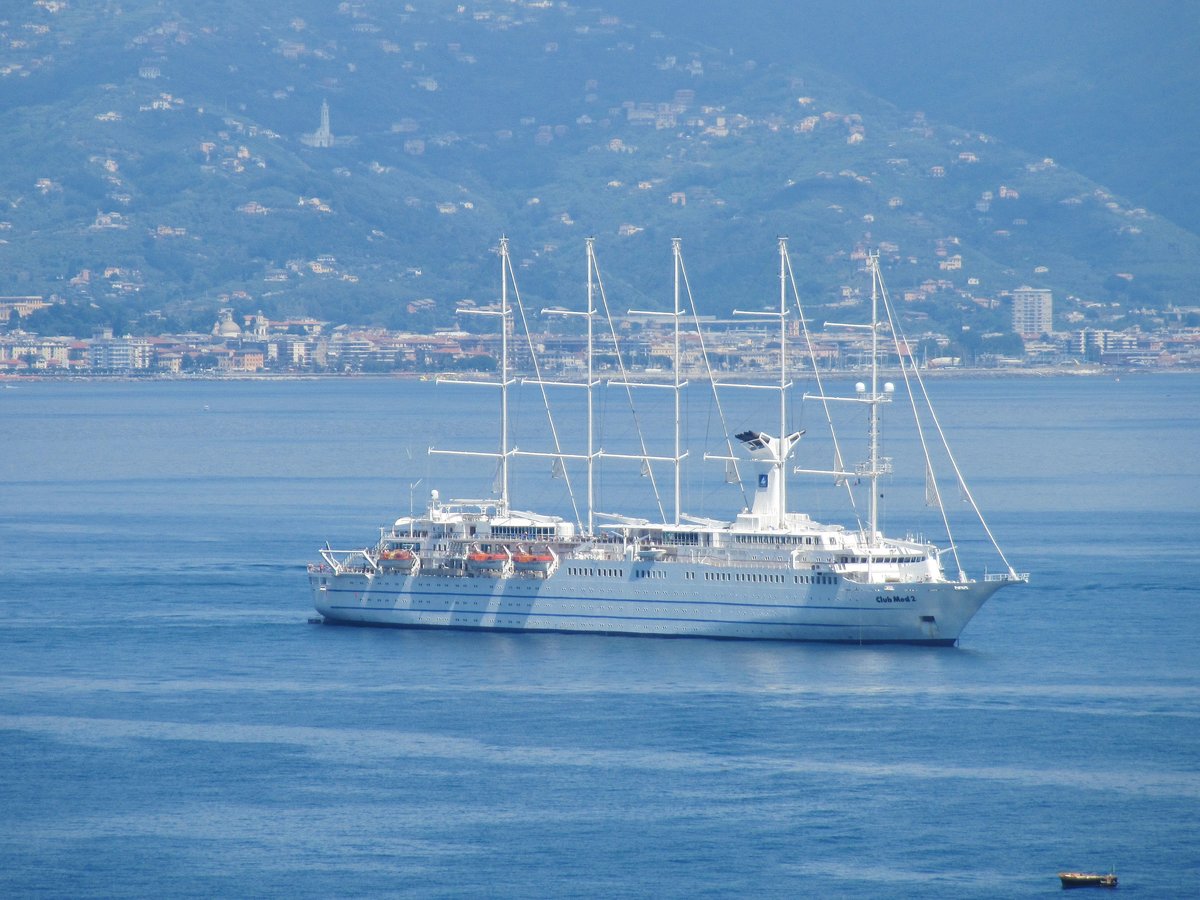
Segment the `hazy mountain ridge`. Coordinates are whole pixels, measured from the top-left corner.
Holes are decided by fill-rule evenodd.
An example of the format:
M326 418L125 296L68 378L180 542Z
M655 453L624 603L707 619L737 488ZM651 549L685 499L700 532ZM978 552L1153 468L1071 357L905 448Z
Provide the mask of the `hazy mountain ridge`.
M593 10L497 2L405 12L383 3L295 3L287 15L233 0L83 10L43 1L2 24L0 139L6 159L1 184L6 293L57 295L137 311L153 308L200 324L220 305L404 326L448 319L459 299L489 300L495 289L495 261L487 252L502 231L512 236L523 290L532 297L571 304L582 281L582 238L595 233L606 275L630 305L664 302L669 288L669 238L680 235L699 300L712 312L771 295L775 235L788 233L805 294L819 301L854 300L856 250L881 247L897 294L932 279L985 298L1027 282L1123 309L1190 302L1200 239L1070 172L978 134L924 121L816 70L768 66L683 42ZM995 326L1001 317L951 292L931 292L918 307L943 319L957 314ZM334 147L309 147L301 139L318 128L322 100L330 104ZM414 317L406 303L428 297L436 306Z

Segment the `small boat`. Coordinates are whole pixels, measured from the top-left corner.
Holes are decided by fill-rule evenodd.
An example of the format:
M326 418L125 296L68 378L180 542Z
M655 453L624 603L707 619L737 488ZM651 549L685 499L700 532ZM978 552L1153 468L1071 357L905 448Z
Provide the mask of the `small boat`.
M1082 887L1102 887L1115 888L1118 884L1118 879L1115 873L1101 874L1095 873L1061 872L1057 874L1061 881L1063 889Z

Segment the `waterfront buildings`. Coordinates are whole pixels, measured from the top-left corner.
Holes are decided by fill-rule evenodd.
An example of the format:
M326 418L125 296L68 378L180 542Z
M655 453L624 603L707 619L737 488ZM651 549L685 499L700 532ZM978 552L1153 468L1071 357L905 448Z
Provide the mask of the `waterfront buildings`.
M242 316L225 307L208 333L164 334L150 337L114 336L111 329L100 329L89 339L39 335L18 329L0 330L0 374L78 373L103 375L246 374L493 372L501 352L501 335L446 328L426 334L367 326L336 325L311 319L268 320L262 313ZM1145 368L1200 367L1200 326L1181 322L1144 330L1138 325L1119 331L1089 326L1070 331L1045 331L1013 348L999 332L988 333L971 349L932 329L910 332L900 347L921 368L1065 368L1077 372L1080 364ZM713 372L755 374L778 366L778 340L765 325L744 320L703 317L704 342ZM610 336L596 338L595 369L602 374L626 367L635 372L671 371L676 346L661 322L635 314L617 318L622 361L618 361ZM813 359L826 371L858 371L870 364L870 340L859 332L834 328L810 331ZM534 335L544 374L583 372L585 335L547 332ZM703 379L708 373L697 336L682 334L679 345L680 364L688 378ZM528 364L528 347L518 341L509 351L516 365ZM898 363L893 354L880 362L891 367ZM790 339L803 340L797 331Z
M145 338L123 337L114 339L111 330L95 335L88 346L88 362L92 370L99 372L128 373L134 371L150 369L154 358L150 341Z

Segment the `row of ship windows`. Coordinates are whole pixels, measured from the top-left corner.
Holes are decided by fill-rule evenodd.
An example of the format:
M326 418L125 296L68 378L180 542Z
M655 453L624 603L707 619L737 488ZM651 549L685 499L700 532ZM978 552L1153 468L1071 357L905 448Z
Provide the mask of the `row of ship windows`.
M714 581L768 583L785 583L785 576L777 574L705 572L705 580ZM596 577L624 577L621 569L590 569L569 567L568 571L574 575ZM792 577L795 584L838 584L838 577L829 575L800 575ZM651 570L634 570L634 576L641 578L666 578L666 572ZM684 579L695 580L695 572L684 572ZM432 583L422 581L419 586L426 586ZM322 578L321 584L326 585L326 579ZM384 586L393 583L385 580ZM912 560L919 561L919 557ZM420 600L416 602L430 602Z
M737 573L705 572L705 579L712 581L726 581L768 583L784 583L785 576L778 574L752 573Z
M625 577L625 572L621 569L600 568L568 567L567 572L572 575L590 577L614 577L621 578ZM635 577L648 577L644 574L637 574L643 570L635 570ZM665 573L662 573L654 577L665 577Z
M704 572L705 580L714 581L766 583L785 584L786 576L781 574L765 573L746 573ZM567 572L572 575L587 577L612 577L623 578L625 573L622 569L568 567ZM839 581L836 576L826 575L798 575L793 577L794 584L835 584ZM635 578L667 578L667 572L660 570L644 570L636 569L632 571ZM694 580L696 572L684 571L684 579Z
M779 574L706 572L705 580L765 583L785 583L786 576ZM793 583L798 584L835 584L839 582L837 576L825 575L798 575L793 577Z
M870 561L876 564L899 563L916 563L925 561L925 557L921 556L905 556L901 557L875 558ZM839 558L840 563L860 564L864 564L868 563L868 557L844 557Z
M820 538L795 536L761 535L734 535L734 542L744 544L764 544L769 545L800 544L813 545L814 541L818 544L822 543Z
M556 529L552 526L493 526L490 532L491 536L497 538L511 538L527 540L532 539L548 539L556 536Z

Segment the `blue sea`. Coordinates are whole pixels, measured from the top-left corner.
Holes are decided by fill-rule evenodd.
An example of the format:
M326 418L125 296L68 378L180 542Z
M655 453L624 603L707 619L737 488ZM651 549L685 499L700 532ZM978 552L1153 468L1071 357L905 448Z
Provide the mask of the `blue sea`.
M1117 870L1123 892L1145 897L1200 896L1200 609L1200 375L935 380L929 387L999 544L1031 584L1002 590L968 627L956 649L357 629L314 626L304 567L320 545L363 546L437 487L444 496L485 496L493 475L476 461L430 456L424 450L488 437L496 396L486 390L385 379L295 381L21 382L0 393L0 897L727 897L1056 897L1059 869ZM720 497L690 479L684 494L692 511L718 516ZM795 490L792 504L834 518L829 497ZM550 485L545 468L513 479L516 492ZM610 512L628 483L600 492ZM888 499L884 521L905 524ZM898 498L919 489L897 477ZM562 431L578 441L579 418Z

